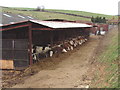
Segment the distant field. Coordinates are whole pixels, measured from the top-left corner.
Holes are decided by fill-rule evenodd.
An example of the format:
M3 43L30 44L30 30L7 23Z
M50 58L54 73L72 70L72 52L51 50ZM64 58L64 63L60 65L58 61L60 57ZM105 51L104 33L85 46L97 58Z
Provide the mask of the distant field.
M67 10L59 10L51 9L47 9L50 11L62 12L67 13L75 14L80 15L89 16L93 17L91 16L95 17L99 16L100 17L107 17L105 18L110 19L114 17L111 15L107 15L95 13L87 12L83 11L79 11ZM118 17L116 16L115 16L116 18Z
M22 10L34 10L36 8L25 8L17 7L13 7L10 9Z
M14 8L2 8L2 11L5 12L9 12L13 13L18 14L28 15L33 17L37 19L43 20L50 19L60 19L73 20L71 21L77 20L81 20L90 21L90 19L89 18L85 18L81 17L73 16L63 14L55 13L45 12L31 11L29 10L35 10L35 8L18 8L12 7ZM99 16L102 17L106 17L108 19L114 18L113 17L112 15L108 15L93 13L81 11L66 10L62 10L48 9L44 9L48 11L53 11L67 13L81 15L85 16L89 16L93 17L91 16L95 17ZM23 10L28 10L26 11L21 11ZM114 17L116 18L118 17L116 16Z
M2 11L5 12L10 12L16 14L28 15L33 17L37 19L43 20L50 19L60 19L73 20L71 21L78 20L83 20L90 21L90 19L86 18L79 17L66 15L62 14L54 13L45 12L31 11L20 11L20 9L18 10L17 10L14 8L2 8ZM21 9L21 10L22 10L23 9Z

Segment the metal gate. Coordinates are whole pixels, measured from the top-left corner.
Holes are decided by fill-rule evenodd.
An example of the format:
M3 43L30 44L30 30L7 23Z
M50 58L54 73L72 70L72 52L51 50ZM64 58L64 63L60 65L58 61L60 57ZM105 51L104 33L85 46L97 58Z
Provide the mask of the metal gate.
M17 67L27 67L29 65L29 61L28 46L28 40L24 39L17 39L13 40L9 39L2 39L2 46L0 46L0 50L2 51L1 54L2 54L2 58L0 58L2 60L13 60L14 61L14 65L15 69Z

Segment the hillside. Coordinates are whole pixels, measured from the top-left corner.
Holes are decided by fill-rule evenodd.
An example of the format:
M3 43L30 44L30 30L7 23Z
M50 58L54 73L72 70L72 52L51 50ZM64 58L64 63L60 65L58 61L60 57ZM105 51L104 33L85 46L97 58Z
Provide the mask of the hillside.
M108 15L96 13L87 12L83 11L79 11L67 10L59 10L55 9L57 10L53 9L48 9L48 11L54 11L59 12L68 13L80 15L92 17L92 16L95 17L99 16L100 17L107 17L105 18L110 19L114 17L112 15ZM116 15L115 17L117 18Z
M68 15L64 14L56 13L51 12L52 11L57 12L67 13L72 14L85 16L92 17L92 16L97 17L95 16L107 17L105 18L110 19L114 16L108 15L106 15L93 13L81 11L77 11L67 10L60 10L50 9L46 9L46 11L51 11L49 12L37 11L31 11L36 9L32 8L14 8L2 7L2 11L5 12L9 12L17 14L28 15L29 15L37 19L43 20L50 19L64 19L73 21L76 20L81 20L90 21L90 18L79 17L77 16Z
M28 15L37 19L43 20L50 19L64 19L73 21L76 20L85 20L89 21L90 19L78 17L65 15L56 13L43 12L35 11L24 11L13 8L2 8L3 13L4 12L7 12L17 14L24 15Z

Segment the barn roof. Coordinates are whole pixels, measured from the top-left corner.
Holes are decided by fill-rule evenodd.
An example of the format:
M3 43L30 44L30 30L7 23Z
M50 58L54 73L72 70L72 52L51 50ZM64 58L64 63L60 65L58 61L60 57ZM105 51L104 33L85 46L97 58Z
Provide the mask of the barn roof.
M32 22L46 26L52 28L74 28L87 27L92 27L92 25L85 24L81 23L67 22L60 22L52 21L48 21L34 20L29 20Z
M68 22L64 22L52 21L48 21L34 20L25 20L27 21L22 21L10 24L8 24L0 26L0 31L9 30L19 28L26 27L30 26L30 22L32 24L33 23L38 25L39 26L33 27L32 26L32 30L51 30L56 29L60 28L58 29L69 28L81 28L94 27L91 25L80 23ZM40 28L39 25L45 26L44 27L46 28Z

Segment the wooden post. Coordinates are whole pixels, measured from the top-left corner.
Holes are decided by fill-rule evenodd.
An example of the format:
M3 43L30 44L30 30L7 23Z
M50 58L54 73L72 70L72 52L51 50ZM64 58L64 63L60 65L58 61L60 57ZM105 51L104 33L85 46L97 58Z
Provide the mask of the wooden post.
M30 60L29 58L30 62L30 66L31 65L33 64L32 53L32 25L29 21L29 28L28 32L29 36L28 34L29 38L29 56Z
M50 43L52 47L53 45L53 30L51 30L50 33L51 34L50 37Z

